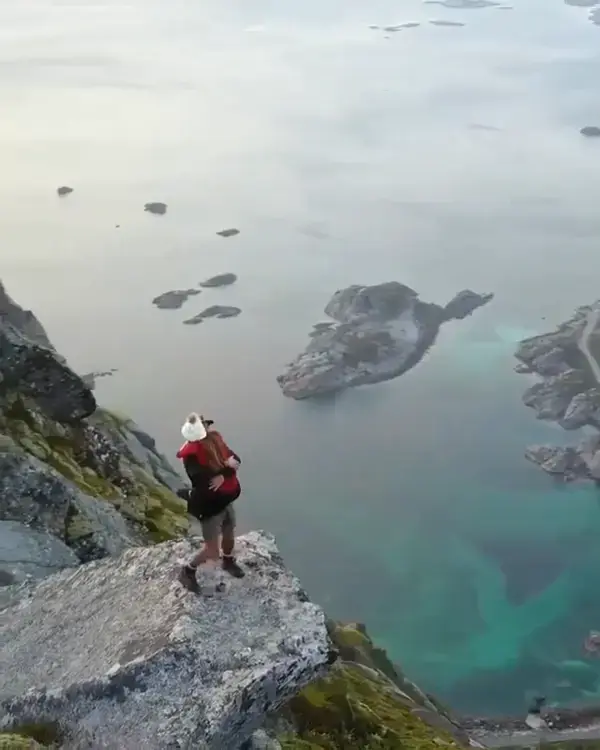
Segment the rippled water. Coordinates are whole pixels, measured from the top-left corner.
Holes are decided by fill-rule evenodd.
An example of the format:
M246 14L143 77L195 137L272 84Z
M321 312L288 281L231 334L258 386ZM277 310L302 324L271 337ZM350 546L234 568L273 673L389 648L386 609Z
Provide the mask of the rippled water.
M600 124L598 34L581 2L530 0L471 8L416 2L325 0L204 4L190 1L23 2L0 4L0 199L3 278L14 295L39 313L57 345L81 371L118 368L97 386L100 400L134 414L172 454L179 442L179 421L192 407L214 416L244 458L245 497L238 506L245 526L268 526L310 591L335 616L366 621L374 635L420 684L463 711L521 711L530 692L541 691L559 702L593 700L600 689L600 668L584 659L580 642L589 629L600 627L600 502L595 490L555 486L521 457L528 441L568 439L559 429L535 422L519 401L528 380L512 373L514 342L569 315L574 306L597 299L600 168L600 141L581 137L581 126ZM303 346L331 293L342 285L394 279L410 284L428 301L445 302L462 287L496 292L495 302L465 321L447 326L425 361L399 380L349 392L329 403L292 403L281 396L274 377ZM231 271L240 277L231 288L204 291L178 311L157 311L150 300L168 289L186 288L211 275ZM240 306L240 317L189 327L181 322L211 303ZM166 216L152 216L142 210L148 200L169 203ZM54 191L63 183L76 189L63 200ZM224 240L216 231L238 227L241 234ZM381 26L418 25L384 32Z

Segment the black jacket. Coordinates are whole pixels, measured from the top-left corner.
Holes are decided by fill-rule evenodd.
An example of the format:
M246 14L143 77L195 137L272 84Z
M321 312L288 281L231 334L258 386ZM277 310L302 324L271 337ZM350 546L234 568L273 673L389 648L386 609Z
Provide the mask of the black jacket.
M188 498L188 512L200 520L205 520L220 513L239 497L241 491L238 486L237 492L232 493L218 492L210 489L210 481L216 476L221 475L225 477L235 476L235 470L229 467L215 471L201 464L194 456L183 458L183 464L192 485ZM239 457L234 453L234 458L241 463Z

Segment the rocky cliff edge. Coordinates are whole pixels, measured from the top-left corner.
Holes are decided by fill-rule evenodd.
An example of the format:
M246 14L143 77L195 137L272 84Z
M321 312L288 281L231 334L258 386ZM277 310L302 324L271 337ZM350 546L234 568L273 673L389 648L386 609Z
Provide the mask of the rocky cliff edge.
M54 725L58 742L66 748L218 750L236 750L263 721L267 712L275 710L307 684L322 675L333 657L323 612L307 598L296 578L285 568L271 537L253 532L239 540L239 558L249 572L245 580L234 580L219 569L205 568L202 596L191 595L176 580L179 563L195 548L190 539L130 550L121 555L60 572L35 585L16 588L0 619L0 729L9 730L25 725Z

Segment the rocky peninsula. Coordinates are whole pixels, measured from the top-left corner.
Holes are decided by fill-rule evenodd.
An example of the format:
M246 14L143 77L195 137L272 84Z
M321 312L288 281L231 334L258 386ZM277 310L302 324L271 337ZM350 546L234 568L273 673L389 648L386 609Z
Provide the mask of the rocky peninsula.
M533 445L527 448L525 456L548 473L566 480L581 479L600 481L600 301L591 305L579 308L569 320L559 325L555 331L521 341L516 352L519 363L515 369L520 373L537 375L539 379L527 389L523 397L524 403L535 411L537 418L556 422L566 430L589 428L588 433L575 446Z
M376 383L398 377L416 365L434 342L442 324L453 319L463 319L493 298L493 294L478 294L467 289L458 293L445 307L420 301L416 291L401 283L394 281L370 286L352 285L335 293L324 309L333 322L317 324L307 347L277 379L285 396L300 399L338 392L350 387Z

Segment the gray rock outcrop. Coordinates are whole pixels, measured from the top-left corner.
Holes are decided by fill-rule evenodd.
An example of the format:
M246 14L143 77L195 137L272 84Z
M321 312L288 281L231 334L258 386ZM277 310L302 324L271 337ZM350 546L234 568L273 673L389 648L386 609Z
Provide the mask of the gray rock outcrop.
M77 375L57 356L53 349L38 343L22 333L8 318L0 319L0 406L1 408L3 391L17 388L22 395L33 399L49 417L62 422L75 422L92 414L96 407L95 399L91 391Z
M0 285L0 520L22 523L38 532L51 534L72 549L81 562L120 552L126 547L150 540L161 541L183 535L188 528L186 503L175 494L183 485L181 477L158 450L153 439L131 420L98 407L90 389L54 349L44 329L35 316L15 303Z
M25 309L16 303L6 291L1 279L0 282L0 322L10 324L20 331L22 335L26 337L35 343L55 351L43 326L31 310ZM58 359L62 359L60 355L56 355Z
M597 304L578 308L570 319L559 325L555 331L526 339L520 342L515 354L520 363L515 369L519 372L537 375L540 379L526 390L523 396L523 403L534 410L538 419L555 421L566 430L575 430L585 427L600 429L600 384L597 379L598 365L595 359L599 351L598 344L600 312ZM560 476L567 480L582 479L600 481L600 466L599 437L594 435L573 446L533 445L526 449L526 457L551 475Z
M4 586L23 582L29 578L42 578L65 567L75 567L81 563L74 551L56 537L48 533L35 531L23 524L11 521L0 521L0 586Z
M525 457L551 475L561 476L566 479L574 479L581 475L585 470L585 465L581 457L576 449L572 447L563 447L547 445L532 445L527 447Z
M573 369L569 369L559 375L547 377L543 380L532 385L524 394L523 401L526 405L534 409L539 419L558 420L566 414L574 398L580 394L586 383L583 372Z
M127 524L124 518L112 505L85 494L58 472L40 460L20 449L3 450L0 445L0 519L21 523L40 532L51 534L70 546L81 563L120 552L127 547L140 542L141 538Z
M285 568L272 537L255 531L240 539L239 562L248 570L245 580L235 580L219 569L203 570L203 593L198 596L185 591L176 581L177 567L195 546L188 540L129 550L121 555L55 574L36 585L22 585L0 615L0 732L23 724L56 723L61 747L73 750L140 748L147 750L237 750L263 723L266 713L275 709L324 672L335 656L329 640L323 611L308 600L296 578Z
M354 285L336 292L325 308L325 313L335 322L327 328L322 324L310 334L311 340L304 352L297 357L277 379L285 396L300 399L340 391L349 387L380 382L397 377L418 363L435 340L440 326L446 321L454 318L462 319L493 298L491 294L479 295L469 290L462 291L444 307L420 301L416 291L396 281L370 286Z

